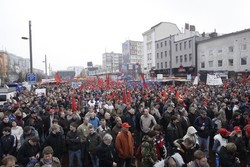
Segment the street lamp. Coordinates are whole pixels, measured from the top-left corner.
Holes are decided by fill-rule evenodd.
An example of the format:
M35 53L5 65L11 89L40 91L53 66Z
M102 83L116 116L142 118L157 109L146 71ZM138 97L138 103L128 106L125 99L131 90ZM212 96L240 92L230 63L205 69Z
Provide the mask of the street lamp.
M47 78L47 58L45 54L45 60L42 62L45 63L45 74Z
M32 38L31 25L31 21L29 21L29 38L27 37L21 37L21 39L28 40L29 40L29 44L30 54L30 73L33 73L33 68L32 53Z

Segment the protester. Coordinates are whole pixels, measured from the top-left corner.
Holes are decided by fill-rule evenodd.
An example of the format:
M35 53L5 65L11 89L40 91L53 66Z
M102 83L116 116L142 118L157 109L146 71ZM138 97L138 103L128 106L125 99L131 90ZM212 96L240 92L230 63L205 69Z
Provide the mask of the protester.
M200 150L196 150L198 151L195 151L194 156L195 160L190 162L190 163L187 164L187 167L209 167L209 165L207 161L207 159L205 153Z
M42 167L46 166L57 167L61 167L61 165L60 161L57 157L53 157L53 150L51 146L48 146L44 148L42 153L43 155L43 156L38 163L36 163L34 167Z
M220 164L221 167L240 167L240 160L236 157L235 156L235 155L237 148L235 144L233 143L229 143L225 146L222 146L219 152Z

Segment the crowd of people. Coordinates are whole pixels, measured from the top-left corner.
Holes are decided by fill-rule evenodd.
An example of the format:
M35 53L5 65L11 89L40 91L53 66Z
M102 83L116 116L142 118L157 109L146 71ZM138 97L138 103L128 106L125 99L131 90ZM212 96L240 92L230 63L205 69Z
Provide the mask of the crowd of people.
M50 85L37 85L37 88L46 88L46 93L39 96L33 91L27 91L12 98L0 107L0 156L3 167L12 167L16 165L27 167L51 166L56 167L62 166L95 167L131 167L135 166L150 167L207 167L211 166L222 167L230 167L250 166L250 81L242 82L242 80L228 80L221 86L208 86L202 83L195 86L189 83L172 86L167 85L157 88L139 89L135 88L131 90L124 96L126 89L125 84L118 88L114 87L107 89L73 89L69 83Z

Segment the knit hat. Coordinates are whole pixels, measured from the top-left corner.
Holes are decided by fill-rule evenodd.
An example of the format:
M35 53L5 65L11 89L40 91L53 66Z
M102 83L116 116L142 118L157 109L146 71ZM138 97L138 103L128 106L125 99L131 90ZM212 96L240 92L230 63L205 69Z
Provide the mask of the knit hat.
M190 126L187 131L189 134L193 134L197 133L197 130L192 126Z
M235 126L234 129L234 131L238 133L241 132L241 128L239 126Z
M51 146L46 146L43 150L43 154L53 154L54 151L53 150Z

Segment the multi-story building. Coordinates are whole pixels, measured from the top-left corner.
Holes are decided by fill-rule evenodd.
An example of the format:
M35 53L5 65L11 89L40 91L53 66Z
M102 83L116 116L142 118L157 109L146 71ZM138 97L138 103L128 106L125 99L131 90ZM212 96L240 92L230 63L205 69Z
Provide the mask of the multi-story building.
M179 34L180 32L180 31L176 25L176 24L171 23L167 22L160 22L160 23L154 26L153 27L142 34L143 36L143 47L144 51L143 53L144 69L143 69L146 74L149 74L149 71L156 66L155 61L155 52L156 54L155 42L170 36L170 35Z
M1 80L0 84L1 82L5 82L7 80L8 72L8 56L6 52L0 51L0 82Z
M122 44L122 52L123 60L123 64L142 64L143 62L143 42L138 41L134 41L128 40Z
M196 61L195 56L196 52L195 47L196 37L198 37L199 33L195 31L195 27L191 24L189 30L189 24L186 24L185 27L184 33L179 33L174 35L170 35L170 36L155 42L155 52L156 56L155 58L156 66L154 75L155 74L162 74L166 76L169 75L173 75L178 76L185 75L188 73L193 73L195 69Z
M66 68L68 69L66 70L71 71L75 71L75 77L80 76L80 74L84 68L83 66L71 66Z
M108 53L103 53L103 58L102 56L103 64L103 68L105 72L106 70L106 73L110 73L119 72L120 68L122 64L122 55L121 53L117 53L112 52Z
M250 69L250 28L245 30L239 31L219 36L216 35L216 33L207 40L203 40L197 43L197 57L198 61L197 65L200 73L204 72L223 73L228 73L230 77L230 75L234 75L238 73L249 73Z

